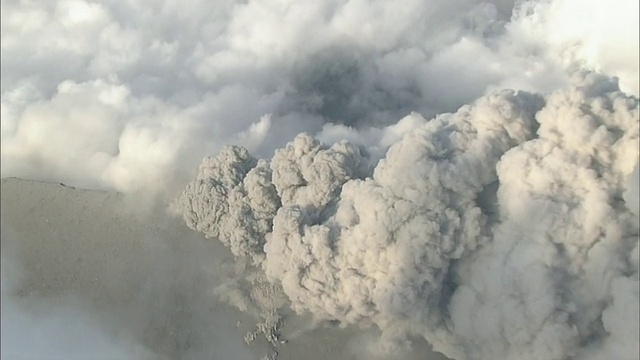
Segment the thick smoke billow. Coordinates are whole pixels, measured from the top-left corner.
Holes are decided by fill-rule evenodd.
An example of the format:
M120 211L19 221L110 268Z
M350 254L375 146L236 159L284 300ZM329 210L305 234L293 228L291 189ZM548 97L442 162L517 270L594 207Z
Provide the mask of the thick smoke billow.
M320 143L308 135L300 135L284 149L278 150L270 164L254 159L246 149L235 146L225 147L216 158L206 158L200 166L196 181L188 185L180 200L186 223L192 228L202 232L208 237L214 237L223 241L236 256L261 254L266 234L271 231L274 217L281 206L297 205L308 210L314 216L319 216L324 207L333 201L339 188L349 179L363 176L366 167L357 147L347 143L338 143L327 149L321 149Z
M621 93L615 80L592 73L578 73L572 85L543 97L525 92L499 91L485 96L451 114L440 115L415 129L389 148L385 157L368 173L357 147L342 142L323 149L310 135L300 135L266 162L253 160L243 148L227 147L216 159L205 159L196 180L182 194L181 203L187 224L229 244L235 255L246 255L236 249L250 249L264 256L255 259L270 281L281 286L295 312L312 314L318 320L334 320L342 324L377 325L389 346L410 336L422 336L441 352L455 359L499 359L633 358L638 346L631 338L638 334L638 287L638 221L632 203L626 203L628 179L638 162L638 99ZM236 193L242 191L257 173L262 174L259 190L236 206ZM242 216L229 223L223 217ZM208 215L225 209L219 217Z
M461 285L455 292L448 310L452 315L453 327L467 349L473 349L476 358L536 358L543 359L588 358L637 358L637 343L628 341L628 336L637 334L638 310L619 303L638 298L638 218L623 199L628 176L638 161L638 100L620 93L615 82L592 74L577 79L577 86L551 94L536 118L540 125L537 138L511 149L497 165L499 184L497 195L501 221L493 227L493 241L461 266L459 273ZM620 314L619 306L626 306L626 319L611 320L614 313Z
M280 203L271 180L271 170L262 162L258 163L244 148L233 146L224 149L216 158L208 158L201 164L196 182L190 183L186 192L194 195L182 198L185 220L190 227L202 232L208 237L220 238L231 250L234 255L239 256L253 254L259 251L263 244L264 235L270 230L273 218Z
M274 220L273 232L265 246L266 260L264 266L268 277L280 280L295 309L309 308L329 319L356 321L363 317L372 318L394 316L429 316L426 308L423 314L408 313L409 308L402 305L414 302L436 303L449 261L460 257L483 241L486 217L473 201L484 186L495 180L495 170L491 167L510 144L525 140L532 131L534 106L526 103L530 98L525 94L506 93L490 96L472 107L461 109L459 113L434 119L393 146L368 179L348 182L343 186L334 209L318 209L325 213L324 217L314 216L318 208L299 203L283 207ZM473 118L485 111L496 117L494 123L473 125Z

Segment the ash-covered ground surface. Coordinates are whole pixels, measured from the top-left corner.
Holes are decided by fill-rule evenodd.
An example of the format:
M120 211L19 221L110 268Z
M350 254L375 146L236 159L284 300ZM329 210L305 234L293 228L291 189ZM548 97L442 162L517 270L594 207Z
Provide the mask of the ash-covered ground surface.
M11 178L2 180L2 359L195 359L356 359L375 358L376 331L365 331L352 327L342 329L331 323L312 326L309 318L288 313L279 315L280 321L276 330L277 340L272 345L267 338L270 330L261 325L264 321L249 288L238 288L237 275L230 252L219 243L210 241L187 228L181 220L169 215L161 209L150 209L140 212L135 202L117 193L73 188L61 184ZM433 354L426 342L416 339L413 350L379 358L387 359L446 359L441 355ZM234 280L236 294L246 307L242 312L215 293L226 283ZM258 300L267 303L271 300L263 297Z

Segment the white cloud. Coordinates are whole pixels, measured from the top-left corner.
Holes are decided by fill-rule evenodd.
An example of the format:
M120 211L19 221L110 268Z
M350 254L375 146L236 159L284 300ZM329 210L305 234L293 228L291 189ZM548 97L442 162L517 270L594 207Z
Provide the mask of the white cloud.
M415 110L426 117L454 109L481 96L487 90L505 86L532 91L549 91L566 82L565 69L585 66L619 76L626 90L635 92L637 53L617 50L635 48L634 11L625 1L603 10L597 2L579 3L565 1L522 3L511 20L512 2L479 3L473 0L413 2L401 6L365 1L333 1L314 4L276 3L270 1L162 3L149 6L119 1L91 2L76 0L44 5L26 2L3 2L2 41L3 176L26 176L42 178L63 178L70 182L129 191L144 187L161 173L168 183L184 182L183 161L192 166L206 153L214 152L232 140L259 149L263 157L301 131L317 132L327 123L343 124L362 130L388 126ZM119 177L99 170L106 166L103 146L87 146L59 135L51 142L26 133L36 131L28 123L44 124L50 117L63 119L79 110L92 112L83 125L73 121L55 120L49 125L72 137L88 137L102 130L105 122L121 125L102 134L100 142L129 143L132 122L137 131L166 139L172 138L177 127L181 129L171 145L164 141L148 142L148 136L140 136L152 164L157 153L165 153L168 162L157 171L135 171L140 164L124 153L111 157L118 174L131 173L129 181L117 181ZM127 89L126 110L115 112L107 106L88 110L88 104L100 102L101 91L82 91L61 108L61 84L96 85ZM269 113L273 124L258 141L238 135ZM68 166L65 160L78 156L81 147L85 158L100 159ZM170 117L171 126L155 125L159 113ZM579 15L570 24L563 21L574 8ZM557 59L558 49L574 49ZM43 104L58 103L42 113ZM40 166L33 158L44 159L46 166ZM165 183L153 189L162 193Z

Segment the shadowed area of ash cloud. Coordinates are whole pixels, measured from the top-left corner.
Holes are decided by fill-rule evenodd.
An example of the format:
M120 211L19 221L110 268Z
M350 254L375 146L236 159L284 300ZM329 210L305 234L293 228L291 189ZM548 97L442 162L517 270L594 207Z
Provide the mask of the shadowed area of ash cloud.
M321 121L355 127L387 125L391 119L401 118L413 111L430 112L429 108L424 108L424 98L416 80L390 84L385 77L392 77L376 62L376 57L365 52L358 51L351 46L344 45L322 49L309 58L293 66L291 87L286 93L286 97L278 113L285 114L292 112L308 113L317 115ZM454 109L438 109L442 111Z

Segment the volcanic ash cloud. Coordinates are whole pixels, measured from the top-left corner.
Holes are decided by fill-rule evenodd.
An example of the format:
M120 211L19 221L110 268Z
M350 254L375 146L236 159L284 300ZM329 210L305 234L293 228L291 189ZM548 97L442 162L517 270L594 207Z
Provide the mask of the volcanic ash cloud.
M624 201L629 176L638 162L638 100L620 93L614 81L588 73L575 79L577 86L551 94L536 118L540 125L537 138L522 144L506 153L498 165L500 222L493 227L493 240L460 267L458 274L460 284L448 308L453 320L453 328L472 358L485 359L494 357L507 359L528 358L536 359L597 358L637 358L637 340L629 341L630 336L638 336L638 308L629 304L638 302L638 218L631 210L633 205Z
M249 256L270 282L281 287L295 312L312 314L316 320L335 320L341 324L376 325L382 330L383 344L393 345L417 334L424 337L438 350L455 359L526 358L562 359L579 354L631 354L629 334L637 334L637 314L628 304L638 298L637 261L638 226L627 199L629 177L637 163L638 101L620 92L614 80L584 72L573 79L574 86L546 96L507 90L492 93L452 114L444 114L428 121L415 114L408 116L423 124L390 147L386 156L373 169L368 166L367 151L342 141L328 147L303 133L267 161L254 159L243 147L226 147L217 157L204 159L197 177L183 192L180 202L187 225L225 243L237 257Z
M635 352L632 337L638 334L638 296L638 221L629 181L638 165L638 100L619 91L617 81L591 73L578 73L571 87L544 96L507 90L492 93L453 113L440 115L428 121L413 113L422 125L391 146L383 159L372 170L359 148L343 141L326 147L305 133L277 152L269 162L254 159L241 147L227 147L215 158L205 158L196 181L188 185L180 200L187 225L227 244L237 257L250 255L271 283L281 286L295 312L312 314L316 320L335 320L341 324L376 325L382 330L383 343L391 346L419 334L438 350L455 359L565 359L572 356L626 358Z

